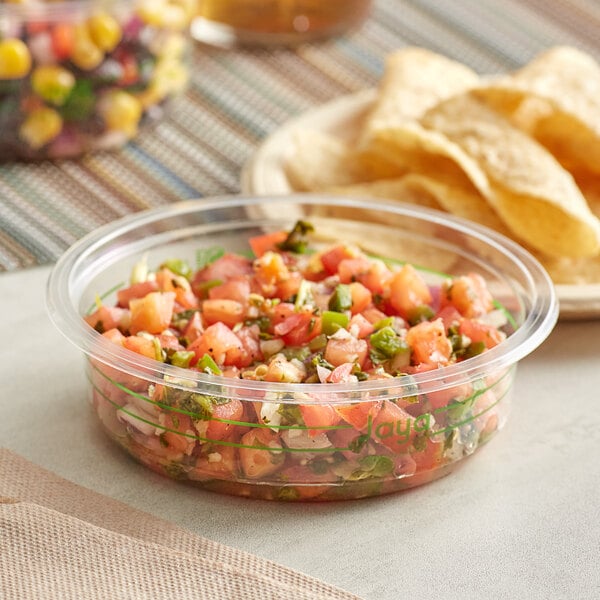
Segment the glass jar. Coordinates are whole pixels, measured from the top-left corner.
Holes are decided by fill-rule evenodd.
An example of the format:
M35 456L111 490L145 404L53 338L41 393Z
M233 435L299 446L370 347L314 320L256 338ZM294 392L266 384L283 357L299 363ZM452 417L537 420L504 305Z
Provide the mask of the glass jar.
M187 54L189 43L189 24L195 9L195 0L78 0L39 3L27 0L19 4L0 4L0 156L0 160L73 157L92 150L119 148L138 133L141 127L160 118L168 101L186 87L188 77Z
M198 17L193 21L192 34L197 41L219 46L252 45L293 44L320 39L341 34L362 23L368 17L373 0L198 0Z

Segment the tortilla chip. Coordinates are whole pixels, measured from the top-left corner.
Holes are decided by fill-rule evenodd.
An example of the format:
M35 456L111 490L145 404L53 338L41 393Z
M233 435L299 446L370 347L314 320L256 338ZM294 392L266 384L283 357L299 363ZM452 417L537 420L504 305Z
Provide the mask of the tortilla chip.
M425 49L416 47L408 47L389 54L386 60L384 74L379 87L378 99L371 113L366 119L363 140L369 139L375 131L392 127L417 119L428 109L442 100L476 85L479 81L478 75L465 65Z
M402 172L396 163L392 164L384 160L371 163L357 151L354 145L331 135L315 131L298 131L294 137L293 149L285 163L286 175L292 187L298 191L319 191L334 186L349 185L391 175L397 176Z
M422 186L414 184L415 175L409 175L396 179L386 179L352 185L329 188L325 191L332 194L356 197L373 198L381 198L399 201L435 209L442 210L441 206L436 199L435 195L430 192Z
M548 151L470 94L466 94L441 103L426 113L421 121L423 125L443 134L477 162L489 179L491 191L484 189L479 190L513 233L532 247L552 256L586 257L600 254L600 222L591 212L573 178Z
M384 180L367 183L328 189L330 193L355 196L384 198L414 204L448 212L454 215L480 224L493 229L505 235L510 235L510 232L503 222L480 194L470 188L455 187L428 176L411 172L399 179Z
M600 173L600 66L590 55L571 47L555 47L541 54L523 68L511 75L497 79L477 89L475 93L493 108L508 116L517 126L522 127L553 153L559 161L569 169L583 166L595 173ZM526 106L533 100L538 101L533 106L538 109L537 114ZM524 106L528 113L528 121L523 119Z
M561 258L544 256L534 252L534 254L547 271L554 283L565 285L587 285L600 284L600 257L574 259L565 257Z

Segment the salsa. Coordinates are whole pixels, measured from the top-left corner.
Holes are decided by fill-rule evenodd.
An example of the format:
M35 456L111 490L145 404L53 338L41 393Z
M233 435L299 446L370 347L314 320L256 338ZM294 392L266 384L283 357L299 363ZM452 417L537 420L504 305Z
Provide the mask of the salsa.
M341 243L323 248L312 246L313 226L300 220L291 231L271 232L250 238L248 255L230 253L220 248L199 249L195 271L185 260L171 259L151 271L144 260L134 267L130 284L118 290L114 306L99 301L85 321L113 343L151 359L216 377L281 384L281 392L248 393L246 398L203 394L165 375L163 384L149 383L89 361L96 408L109 431L139 459L160 472L232 493L282 499L322 499L371 495L414 485L443 474L448 467L483 443L502 424L501 401L511 385L511 370L427 391L415 385L410 395L392 393L395 383L410 383L412 376L463 362L503 342L506 319L480 274L468 273L432 284L416 266L366 254L357 245ZM354 390L335 401L318 393L285 393L285 384L318 384L323 387L341 383ZM376 380L389 382L390 395L384 397L361 392L362 383Z

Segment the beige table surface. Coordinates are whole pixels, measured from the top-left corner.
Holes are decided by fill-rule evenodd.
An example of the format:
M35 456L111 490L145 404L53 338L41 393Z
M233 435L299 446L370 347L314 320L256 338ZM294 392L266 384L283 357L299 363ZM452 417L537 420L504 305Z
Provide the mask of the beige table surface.
M97 426L87 403L82 355L51 324L45 312L45 283L50 269L38 268L0 275L0 306L2 341L0 348L0 444L70 480L169 520L198 534L265 557L324 580L370 600L478 598L597 600L600 596L600 335L600 322L560 323L545 344L522 363L517 375L516 400L511 418L504 431L453 475L412 492L359 501L317 504L272 503L222 496L166 480L138 465L110 443Z

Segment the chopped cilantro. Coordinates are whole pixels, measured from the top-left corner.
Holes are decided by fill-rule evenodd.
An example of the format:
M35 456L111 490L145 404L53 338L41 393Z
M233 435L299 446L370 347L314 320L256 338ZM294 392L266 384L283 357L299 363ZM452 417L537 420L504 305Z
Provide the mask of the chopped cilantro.
M203 269L207 266L214 262L225 254L225 251L222 247L215 246L196 250L196 268L199 270Z

